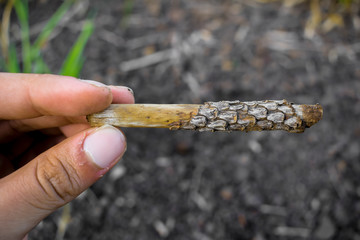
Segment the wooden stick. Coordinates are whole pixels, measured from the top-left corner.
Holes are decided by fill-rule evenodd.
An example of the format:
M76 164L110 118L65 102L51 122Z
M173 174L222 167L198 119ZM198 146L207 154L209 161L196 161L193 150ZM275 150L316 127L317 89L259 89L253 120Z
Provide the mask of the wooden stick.
M255 101L247 102L233 101L207 102L202 105L194 104L114 104L102 112L88 115L87 118L92 127L96 127L108 124L118 127L139 127L162 128L168 128L172 130L182 129L204 131L251 131L274 130L282 130L299 133L310 127L316 123L322 118L323 110L319 104L313 105L299 105L287 102L286 100L268 100L264 101Z

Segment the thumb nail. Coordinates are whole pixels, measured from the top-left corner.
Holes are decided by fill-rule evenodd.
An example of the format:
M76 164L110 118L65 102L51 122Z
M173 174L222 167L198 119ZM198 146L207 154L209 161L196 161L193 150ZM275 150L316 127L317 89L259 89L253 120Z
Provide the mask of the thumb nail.
M113 162L118 161L125 151L126 149L126 142L125 137L120 130L116 128L109 125L104 125L96 130L90 135L86 137L85 141L83 146L84 150L95 164L101 168L106 168L112 165Z
M92 85L95 86L100 87L104 87L108 88L108 86L100 82L92 80L85 80L81 79L81 81Z

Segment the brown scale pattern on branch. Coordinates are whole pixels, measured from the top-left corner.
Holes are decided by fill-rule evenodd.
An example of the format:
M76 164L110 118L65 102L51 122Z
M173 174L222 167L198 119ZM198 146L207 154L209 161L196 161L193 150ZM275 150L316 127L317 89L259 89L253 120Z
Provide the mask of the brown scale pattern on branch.
M199 107L197 114L191 117L190 121L182 121L176 126L172 126L171 129L182 129L204 131L252 131L275 130L282 130L299 133L303 132L306 128L310 127L319 121L322 117L322 108L319 104L315 105L296 105L284 100L267 100L265 101L255 101L247 102L233 101L207 102Z

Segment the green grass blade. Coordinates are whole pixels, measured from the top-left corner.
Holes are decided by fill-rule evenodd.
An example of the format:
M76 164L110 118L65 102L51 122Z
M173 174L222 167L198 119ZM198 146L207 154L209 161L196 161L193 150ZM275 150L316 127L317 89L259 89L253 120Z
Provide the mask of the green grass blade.
M85 59L82 55L78 62L76 68L74 68L71 76L76 77L78 78L80 75L82 69L85 62Z
M16 46L15 48L14 44L10 44L9 48L8 57L8 62L6 64L6 68L8 72L15 73L20 73L20 66L18 60L16 50Z
M29 32L28 10L27 1L19 0L17 0L14 5L20 24L21 28L22 49L23 71L23 72L28 73L32 72L31 71L32 60L31 57L31 50Z
M47 23L35 41L32 47L33 49L33 56L37 54L39 54L40 50L47 42L51 34L62 18L69 9L73 4L75 0L66 0L57 10L52 16Z
M62 75L78 77L80 73L83 63L83 52L86 45L88 41L94 30L94 19L90 19L85 21L82 31L80 35L70 51L67 56L64 62L61 70L60 73Z
M38 57L34 59L34 62L33 73L43 74L46 73L51 73L51 72L48 66L44 61L41 55L38 56Z

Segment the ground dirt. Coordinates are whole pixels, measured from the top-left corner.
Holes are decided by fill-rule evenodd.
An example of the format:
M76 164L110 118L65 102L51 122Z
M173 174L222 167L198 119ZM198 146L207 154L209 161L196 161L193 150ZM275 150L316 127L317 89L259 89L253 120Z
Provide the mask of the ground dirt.
M325 33L320 31L310 39L304 38L304 28L309 15L307 2L288 9L279 4L258 4L253 1L155 0L136 0L131 11L125 11L124 3L133 1L93 0L83 2L80 9L46 47L45 56L53 69L58 69L64 56L77 36L83 18L91 8L97 12L96 29L86 50L87 59L81 77L110 84L125 85L134 89L137 103L201 103L205 101L283 99L298 103L321 103L324 108L324 119L301 135L282 132L265 132L203 133L162 129L124 129L128 142L127 151L122 161L107 175L71 203L71 219L65 232L58 232L62 209L43 220L31 233L28 239L54 239L57 233L65 239L192 239L196 240L243 239L263 240L268 239L360 239L360 80L360 54L359 21L357 17L345 16L346 27ZM42 23L60 3L52 1L33 2L30 6L32 24Z

